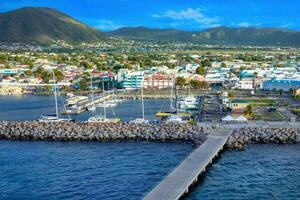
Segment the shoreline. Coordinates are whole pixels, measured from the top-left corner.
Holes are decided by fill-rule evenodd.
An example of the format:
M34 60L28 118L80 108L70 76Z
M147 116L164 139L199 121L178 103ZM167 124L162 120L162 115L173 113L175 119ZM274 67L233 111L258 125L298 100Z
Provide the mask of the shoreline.
M157 141L161 142L170 141L186 141L198 146L202 144L206 139L206 136L213 135L216 130L210 127L206 127L186 124L138 124L120 123L116 124L112 123L97 123L75 122L58 122L46 123L34 121L0 121L0 140L14 140L53 141L124 141L128 140L139 141ZM264 143L287 144L300 143L300 128L285 128L263 127L249 127L245 126L243 127L233 128L233 132L226 143L226 149L244 150L248 144Z

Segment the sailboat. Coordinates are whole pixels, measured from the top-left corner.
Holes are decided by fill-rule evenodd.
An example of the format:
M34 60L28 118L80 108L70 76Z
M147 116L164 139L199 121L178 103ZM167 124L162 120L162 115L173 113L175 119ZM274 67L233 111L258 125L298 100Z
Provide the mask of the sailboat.
M168 111L162 112L158 112L156 113L156 117L163 117L170 116L172 114L176 114L177 112L177 104L175 101L175 108L174 105L174 101L173 103L174 97L174 86L175 84L174 79L174 75L173 73L171 78L172 85L171 83L170 98L170 110ZM175 95L176 97L176 94Z
M92 100L90 104L88 105L86 109L89 111L95 111L96 110L96 106L94 102L94 98L93 87L92 79L92 75L90 76L90 80L91 94L91 100Z
M120 121L120 119L115 117L116 118L107 118L106 106L105 108L105 106L103 107L104 115L96 115L92 117L91 116L88 120L88 122L95 123L119 123ZM103 92L104 90L104 85L102 82ZM112 111L115 116L115 113L113 111L112 109Z
M137 118L129 122L130 123L135 124L150 123L148 122L150 121L145 119L144 106L143 91L143 84L144 80L142 78L141 89L141 96L142 112L142 118Z
M59 116L58 107L57 96L57 92L55 76L54 72L52 72L53 74L54 85L53 83L54 90L55 104L55 115L41 115L40 119L37 120L40 122L72 122L76 121L70 118L60 118Z
M191 118L191 114L189 113L182 113L178 112L178 101L177 94L176 85L174 81L174 74L172 74L172 75L171 94L170 95L170 110L165 112L157 112L155 116L161 119L161 122L170 123L187 123ZM173 103L174 95L174 85L175 87L175 102L174 101ZM175 103L175 107L174 104L174 102Z

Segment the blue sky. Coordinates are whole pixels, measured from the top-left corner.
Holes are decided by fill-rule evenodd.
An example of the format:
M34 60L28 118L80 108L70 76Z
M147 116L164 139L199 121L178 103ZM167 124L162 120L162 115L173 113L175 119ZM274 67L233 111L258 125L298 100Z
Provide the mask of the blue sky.
M244 27L277 27L291 29L300 30L300 0L201 0L0 0L0 12L3 12L26 6L39 6L55 8L89 25L104 31L116 29L125 26L146 26L156 28L172 28L188 30L199 30L219 26Z

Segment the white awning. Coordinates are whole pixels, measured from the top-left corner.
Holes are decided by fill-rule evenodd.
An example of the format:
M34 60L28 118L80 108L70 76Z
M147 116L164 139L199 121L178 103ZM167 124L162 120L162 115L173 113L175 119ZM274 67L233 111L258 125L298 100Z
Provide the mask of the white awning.
M222 121L235 121L235 120L232 116L228 115L226 117L222 118Z
M241 116L238 117L234 120L237 121L244 122L249 120L245 117L241 115Z

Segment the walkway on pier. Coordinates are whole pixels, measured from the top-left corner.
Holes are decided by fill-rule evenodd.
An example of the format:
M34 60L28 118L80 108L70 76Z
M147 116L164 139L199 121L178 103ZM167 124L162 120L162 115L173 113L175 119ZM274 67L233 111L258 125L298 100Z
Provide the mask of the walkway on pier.
M211 163L213 159L223 148L232 132L233 129L223 128L218 130L215 134L208 136L205 142L188 156L188 157L163 180L149 193L142 199L147 200L176 200L183 196L184 194L188 192L190 186L197 181L200 174L205 171L207 166Z

